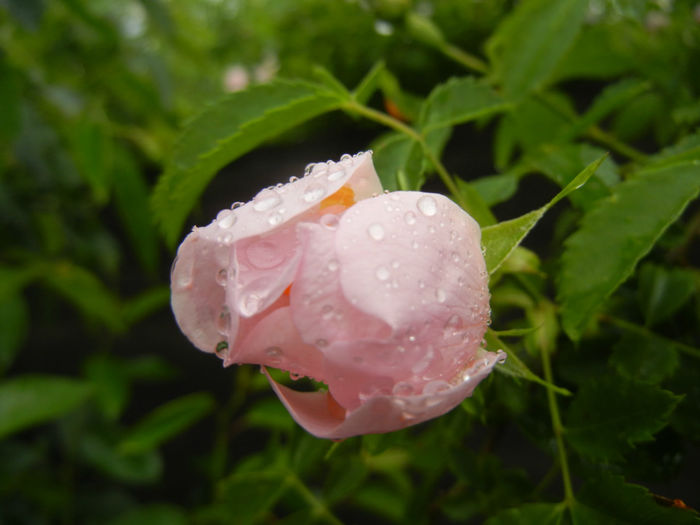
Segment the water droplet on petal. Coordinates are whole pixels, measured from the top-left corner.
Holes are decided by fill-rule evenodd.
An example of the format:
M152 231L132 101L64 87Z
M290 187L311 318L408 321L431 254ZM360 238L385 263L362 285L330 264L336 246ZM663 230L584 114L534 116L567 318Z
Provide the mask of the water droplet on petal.
M232 211L227 209L228 210L222 210L217 216L217 223L219 227L223 229L227 229L231 227L236 222L237 218L236 214L232 213Z
M414 389L411 383L401 381L395 384L392 390L392 394L400 396L407 396L413 393Z
M280 212L276 212L271 214L268 218L268 223L272 226L276 226L283 222L283 214Z
M244 205L246 203L242 202L238 201L239 202L235 202L230 206L231 210L234 210Z
M390 273L389 269L384 266L379 266L376 270L375 274L378 280L382 281L386 281L390 277L391 273Z
M440 303L444 303L447 297L446 293L443 289L439 288L435 290L435 296L438 302Z
M217 272L216 279L217 283L222 286L226 286L226 285L228 281L228 273L226 269L222 268Z
M294 381L296 381L303 377L301 374L290 372L289 375L290 379Z
M249 317L257 313L262 302L262 298L255 293L250 293L244 297L242 303L239 305L241 314L247 317Z
M333 182L338 180L344 177L345 175L345 170L341 169L339 169L328 174L327 179L329 182Z
M259 212L267 211L275 207L281 203L281 196L275 191L269 188L263 190L257 194L253 200L253 209Z
M268 357L270 363L275 364L280 363L284 352L282 350L279 346L271 346L265 349L265 353Z
M422 393L428 395L432 395L449 390L452 387L449 383L443 380L435 380L426 384L423 389Z
M231 315L228 307L224 304L217 320L217 331L222 335L228 335L230 330L231 320Z
M223 359L225 356L225 354L228 349L229 345L227 341L223 340L218 342L215 349L215 353L218 357Z
M284 255L273 242L265 240L260 240L253 243L247 247L246 254L249 262L255 267L261 269L269 269L277 267L284 259Z
M299 178L295 176L291 176L289 179L289 183L293 183L292 184L298 181L299 179Z
M410 225L414 225L416 222L416 216L414 212L410 211L408 211L404 216L404 220L406 224Z
M434 216L437 212L437 204L435 200L431 195L425 195L418 199L417 204L418 209L423 215L428 216Z
M326 304L328 305L324 305L321 309L321 313L324 320L326 320L333 316L333 310L334 310L333 306Z
M337 215L333 214L323 214L320 219L320 223L327 228L333 230L337 229L339 223L339 219Z
M377 241L383 240L385 233L384 229L381 224L377 223L372 223L368 228L368 233L371 238Z
M331 260L330 260L327 267L329 268L327 269L333 272L337 271L339 267L339 264L337 260L333 259Z
M302 200L309 204L319 201L325 195L326 191L324 187L317 183L312 183L305 189L302 195Z
M320 348L323 348L327 346L328 344L327 340L320 338L315 341L315 345Z

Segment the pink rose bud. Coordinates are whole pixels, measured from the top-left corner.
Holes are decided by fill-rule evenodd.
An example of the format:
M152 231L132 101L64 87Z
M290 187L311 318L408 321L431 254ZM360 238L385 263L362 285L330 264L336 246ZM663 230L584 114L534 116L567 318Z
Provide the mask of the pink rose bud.
M418 192L383 193L368 151L333 162L308 165L304 178L263 190L250 202L221 211L209 226L194 229L180 245L172 273L172 307L180 328L198 349L221 356L225 365L249 363L289 371L293 377L307 376L328 385L328 391L298 392L268 378L274 390L299 425L318 437L338 439L361 434L393 431L442 415L463 401L506 355L480 349L490 316L487 272L481 250L479 226L467 213L443 195Z

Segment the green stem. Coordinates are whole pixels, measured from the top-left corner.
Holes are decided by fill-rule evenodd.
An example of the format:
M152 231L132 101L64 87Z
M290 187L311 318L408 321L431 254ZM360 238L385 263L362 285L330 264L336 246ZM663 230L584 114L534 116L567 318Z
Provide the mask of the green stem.
M644 327L622 319L607 315L600 315L601 320L617 326L623 329L643 336L646 338L655 338L664 341L675 348L679 351L689 356L700 359L700 349L693 347L658 334Z
M358 114L368 119L386 126L407 136L417 142L421 147L423 152L435 169L439 177L447 188L455 197L460 205L464 208L464 202L460 191L455 182L439 159L433 153L426 142L424 137L413 128L394 118L387 114L361 104L355 101L349 101L342 107L345 111Z
M295 489L299 494L308 504L311 508L313 514L319 517L323 517L327 523L334 525L344 525L316 496L303 482L295 473L289 472L286 479L287 483Z
M603 145L608 147L612 150L636 162L645 162L647 158L647 155L640 151L619 140L613 135L596 126L593 126L587 130L587 136Z
M447 43L444 45L439 47L439 49L444 55L465 67L479 73L484 74L488 72L488 64L475 56L468 53L457 46Z
M547 396L552 425L553 431L555 437L562 477L565 498L564 502L570 509L575 500L570 475L569 466L563 439L564 428L561 422L555 393L551 389L547 389ZM542 363L545 380L552 384L553 377L549 352L543 349L541 352Z

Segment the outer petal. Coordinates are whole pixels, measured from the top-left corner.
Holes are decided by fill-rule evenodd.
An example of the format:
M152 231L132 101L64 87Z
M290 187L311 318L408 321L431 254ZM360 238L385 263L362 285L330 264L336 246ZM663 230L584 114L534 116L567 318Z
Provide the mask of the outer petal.
M390 395L382 395L371 398L354 410L345 412L338 405L330 394L324 392L304 393L298 392L277 383L267 374L271 385L294 419L309 432L321 438L340 439L362 434L391 432L440 416L453 408L472 393L474 389L491 371L494 365L505 357L502 352L496 353L481 351L470 367L466 370L459 384L430 393L410 396Z
M203 228L195 228L180 246L172 271L172 292L171 305L180 328L197 347L204 351L214 352L223 335L227 335L229 341L236 339L239 315L250 317L270 306L292 281L300 255L294 235L296 223L306 220L316 221L320 202L346 184L352 188L357 199L365 198L382 190L371 161L371 152L345 157L338 163L330 162L310 166L308 176L277 187L263 190L250 202L232 210L223 210L211 224ZM249 250L256 242L258 250L254 258L259 262L270 255L261 255L265 248L260 242L275 246L279 253L273 254L273 258L282 255L282 260L267 268L268 261L260 266L251 264Z
M476 222L455 204L442 195L413 192L396 192L357 203L342 216L336 239L341 284L345 297L358 309L392 326L395 357L401 362L398 374L402 374L418 388L428 381L439 379L449 381L469 364L480 345L490 313L488 303L487 275L480 245L480 231Z
M292 320L291 311L287 305L274 310L270 313L262 316L260 320L241 341L237 342L235 350L229 354L224 364L227 366L233 362L242 363L259 364L289 371L293 373L311 377L321 381L323 356L317 348L303 342Z

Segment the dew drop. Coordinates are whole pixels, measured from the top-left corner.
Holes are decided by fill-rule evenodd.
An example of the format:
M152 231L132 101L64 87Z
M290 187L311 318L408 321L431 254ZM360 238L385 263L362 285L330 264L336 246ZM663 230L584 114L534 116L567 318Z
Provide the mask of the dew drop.
M230 330L231 320L231 315L228 306L224 305L217 319L217 331L222 335L228 335Z
M412 394L414 390L413 386L407 382L402 381L395 384L391 392L395 395L403 396L407 396Z
M447 297L446 293L443 289L439 288L435 290L435 296L438 302L440 303L444 303Z
M384 229L382 225L378 223L372 223L368 228L367 232L371 238L377 241L381 241L384 237L385 233Z
M345 153L347 154L343 154L340 159L341 163L343 161L352 161L352 155Z
M281 198L277 192L270 188L260 191L253 200L253 208L255 211L262 212L267 211L275 207L281 203Z
M328 346L328 342L326 339L320 338L315 341L315 345L320 348L324 348L324 347Z
M217 283L222 286L226 286L226 285L228 281L228 273L226 269L222 268L217 272L216 279Z
M432 395L447 391L451 388L450 384L443 380L435 380L426 384L423 388L423 394Z
M283 222L283 214L280 212L276 212L271 214L270 214L267 220L270 225L272 226L276 226Z
M227 341L223 340L218 342L215 348L215 353L218 357L223 359L225 356L226 351L226 349L227 351L229 346Z
M337 260L333 259L331 260L330 260L327 266L330 271L334 272L338 270L339 266L339 264Z
M410 211L407 211L404 216L404 220L407 225L414 225L416 222L416 216L414 212Z
M382 281L386 281L390 277L391 273L390 273L389 269L384 266L379 266L376 270L375 274L378 280Z
M254 293L250 293L244 297L241 305L241 312L244 316L249 317L257 313L259 309L262 299L260 296Z
M338 180L344 177L345 175L345 170L343 169L339 169L339 170L332 172L328 174L327 179L329 182L333 182Z
M283 353L282 349L278 346L271 346L265 349L265 353L269 359L271 363L275 364L281 362L282 357Z
M312 183L305 189L302 195L302 200L307 203L310 204L318 201L324 196L326 192L325 188L321 185L317 183Z
M431 195L425 195L418 199L417 204L418 209L423 215L428 216L434 216L437 212L437 204L435 200Z
M456 252L452 252L451 254L451 258L454 263L458 264L461 262L461 258L459 254Z
M230 210L222 210L217 216L217 223L219 227L223 229L227 229L231 227L237 221L237 216Z
M321 309L321 313L324 320L327 320L333 316L333 310L334 310L333 306L326 304Z
M299 178L295 176L291 176L289 179L289 183L293 184L299 180Z
M296 381L303 377L302 374L291 372L289 374L290 379L294 381Z
M248 260L254 267L261 269L271 269L276 267L284 260L284 256L274 243L266 240L260 240L248 246L246 253Z
M320 219L320 223L327 228L331 230L337 229L339 222L339 217L334 214L323 214Z
M230 210L234 210L244 205L245 203L238 201L232 204L230 208L232 209Z

